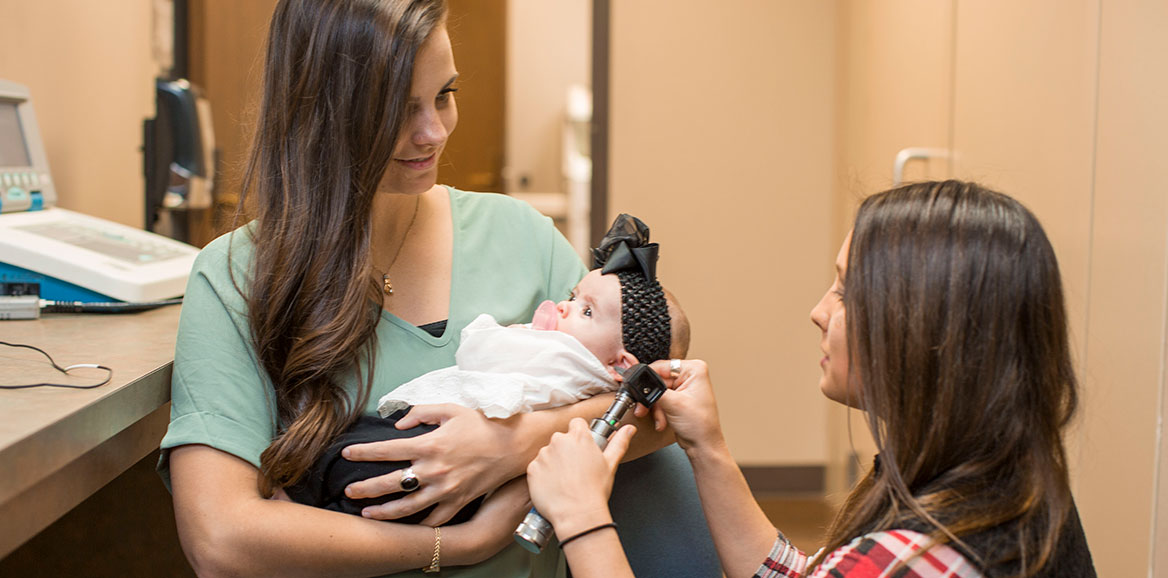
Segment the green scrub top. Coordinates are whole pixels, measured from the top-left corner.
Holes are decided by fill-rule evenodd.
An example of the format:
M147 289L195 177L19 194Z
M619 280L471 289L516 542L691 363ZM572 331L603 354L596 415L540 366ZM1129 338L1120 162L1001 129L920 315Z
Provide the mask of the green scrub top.
M379 398L399 385L432 370L454 365L461 329L481 313L490 313L502 324L529 322L536 307L544 300L563 300L586 271L576 252L547 218L525 203L503 195L465 192L449 188L453 226L453 257L448 326L444 334L437 338L384 310L377 328L376 372L366 412L374 416ZM169 487L168 449L187 444L204 444L239 457L258 468L260 455L276 434L276 418L271 381L257 363L250 337L245 301L235 286L246 287L253 247L245 227L212 241L198 256L189 279L180 320L172 382L171 422L163 440L159 472ZM474 567L443 568L443 575L462 578L564 576L564 566L558 548L549 545L538 557L513 544L489 560ZM350 373L344 386L356 392L356 378ZM419 570L394 576L424 576Z

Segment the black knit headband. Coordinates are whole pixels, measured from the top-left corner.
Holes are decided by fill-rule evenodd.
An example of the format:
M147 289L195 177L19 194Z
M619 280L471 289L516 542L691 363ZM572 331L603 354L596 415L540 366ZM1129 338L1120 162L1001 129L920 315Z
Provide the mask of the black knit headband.
M622 305L621 309L622 337L624 348L642 363L648 363L669 357L671 342L670 318L664 291L656 278L656 265L658 257L658 244L649 242L649 228L637 218L622 213L618 216L598 247L593 249L593 268L601 268L601 274L616 273L620 282Z

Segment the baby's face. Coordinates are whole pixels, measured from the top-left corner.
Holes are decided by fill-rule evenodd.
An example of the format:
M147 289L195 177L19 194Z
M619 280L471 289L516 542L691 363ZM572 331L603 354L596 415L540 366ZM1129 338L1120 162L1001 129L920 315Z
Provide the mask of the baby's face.
M614 274L604 275L597 269L588 273L573 290L570 298L557 304L558 316L556 330L572 335L578 340L605 365L614 365L623 350L621 320L621 290L618 276Z

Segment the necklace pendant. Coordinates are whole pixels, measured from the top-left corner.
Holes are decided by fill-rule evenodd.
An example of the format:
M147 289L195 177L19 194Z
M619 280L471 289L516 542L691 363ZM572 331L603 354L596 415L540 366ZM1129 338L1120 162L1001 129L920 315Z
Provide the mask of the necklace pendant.
M400 255L403 248L418 216L420 204L420 195L415 197L415 203L413 215L398 247L394 255L382 276L383 284L383 293L386 295L393 295L393 288L388 271L391 270Z

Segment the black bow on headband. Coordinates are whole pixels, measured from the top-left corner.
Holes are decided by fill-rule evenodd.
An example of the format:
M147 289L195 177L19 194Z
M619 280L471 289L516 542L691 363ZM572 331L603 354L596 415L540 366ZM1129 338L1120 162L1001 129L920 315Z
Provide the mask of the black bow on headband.
M647 280L656 280L656 266L658 258L658 243L649 243L649 227L635 217L622 213L615 220L609 231L605 235L597 248L592 249L593 259L593 268L602 268L601 273L606 274L625 271L642 272Z

